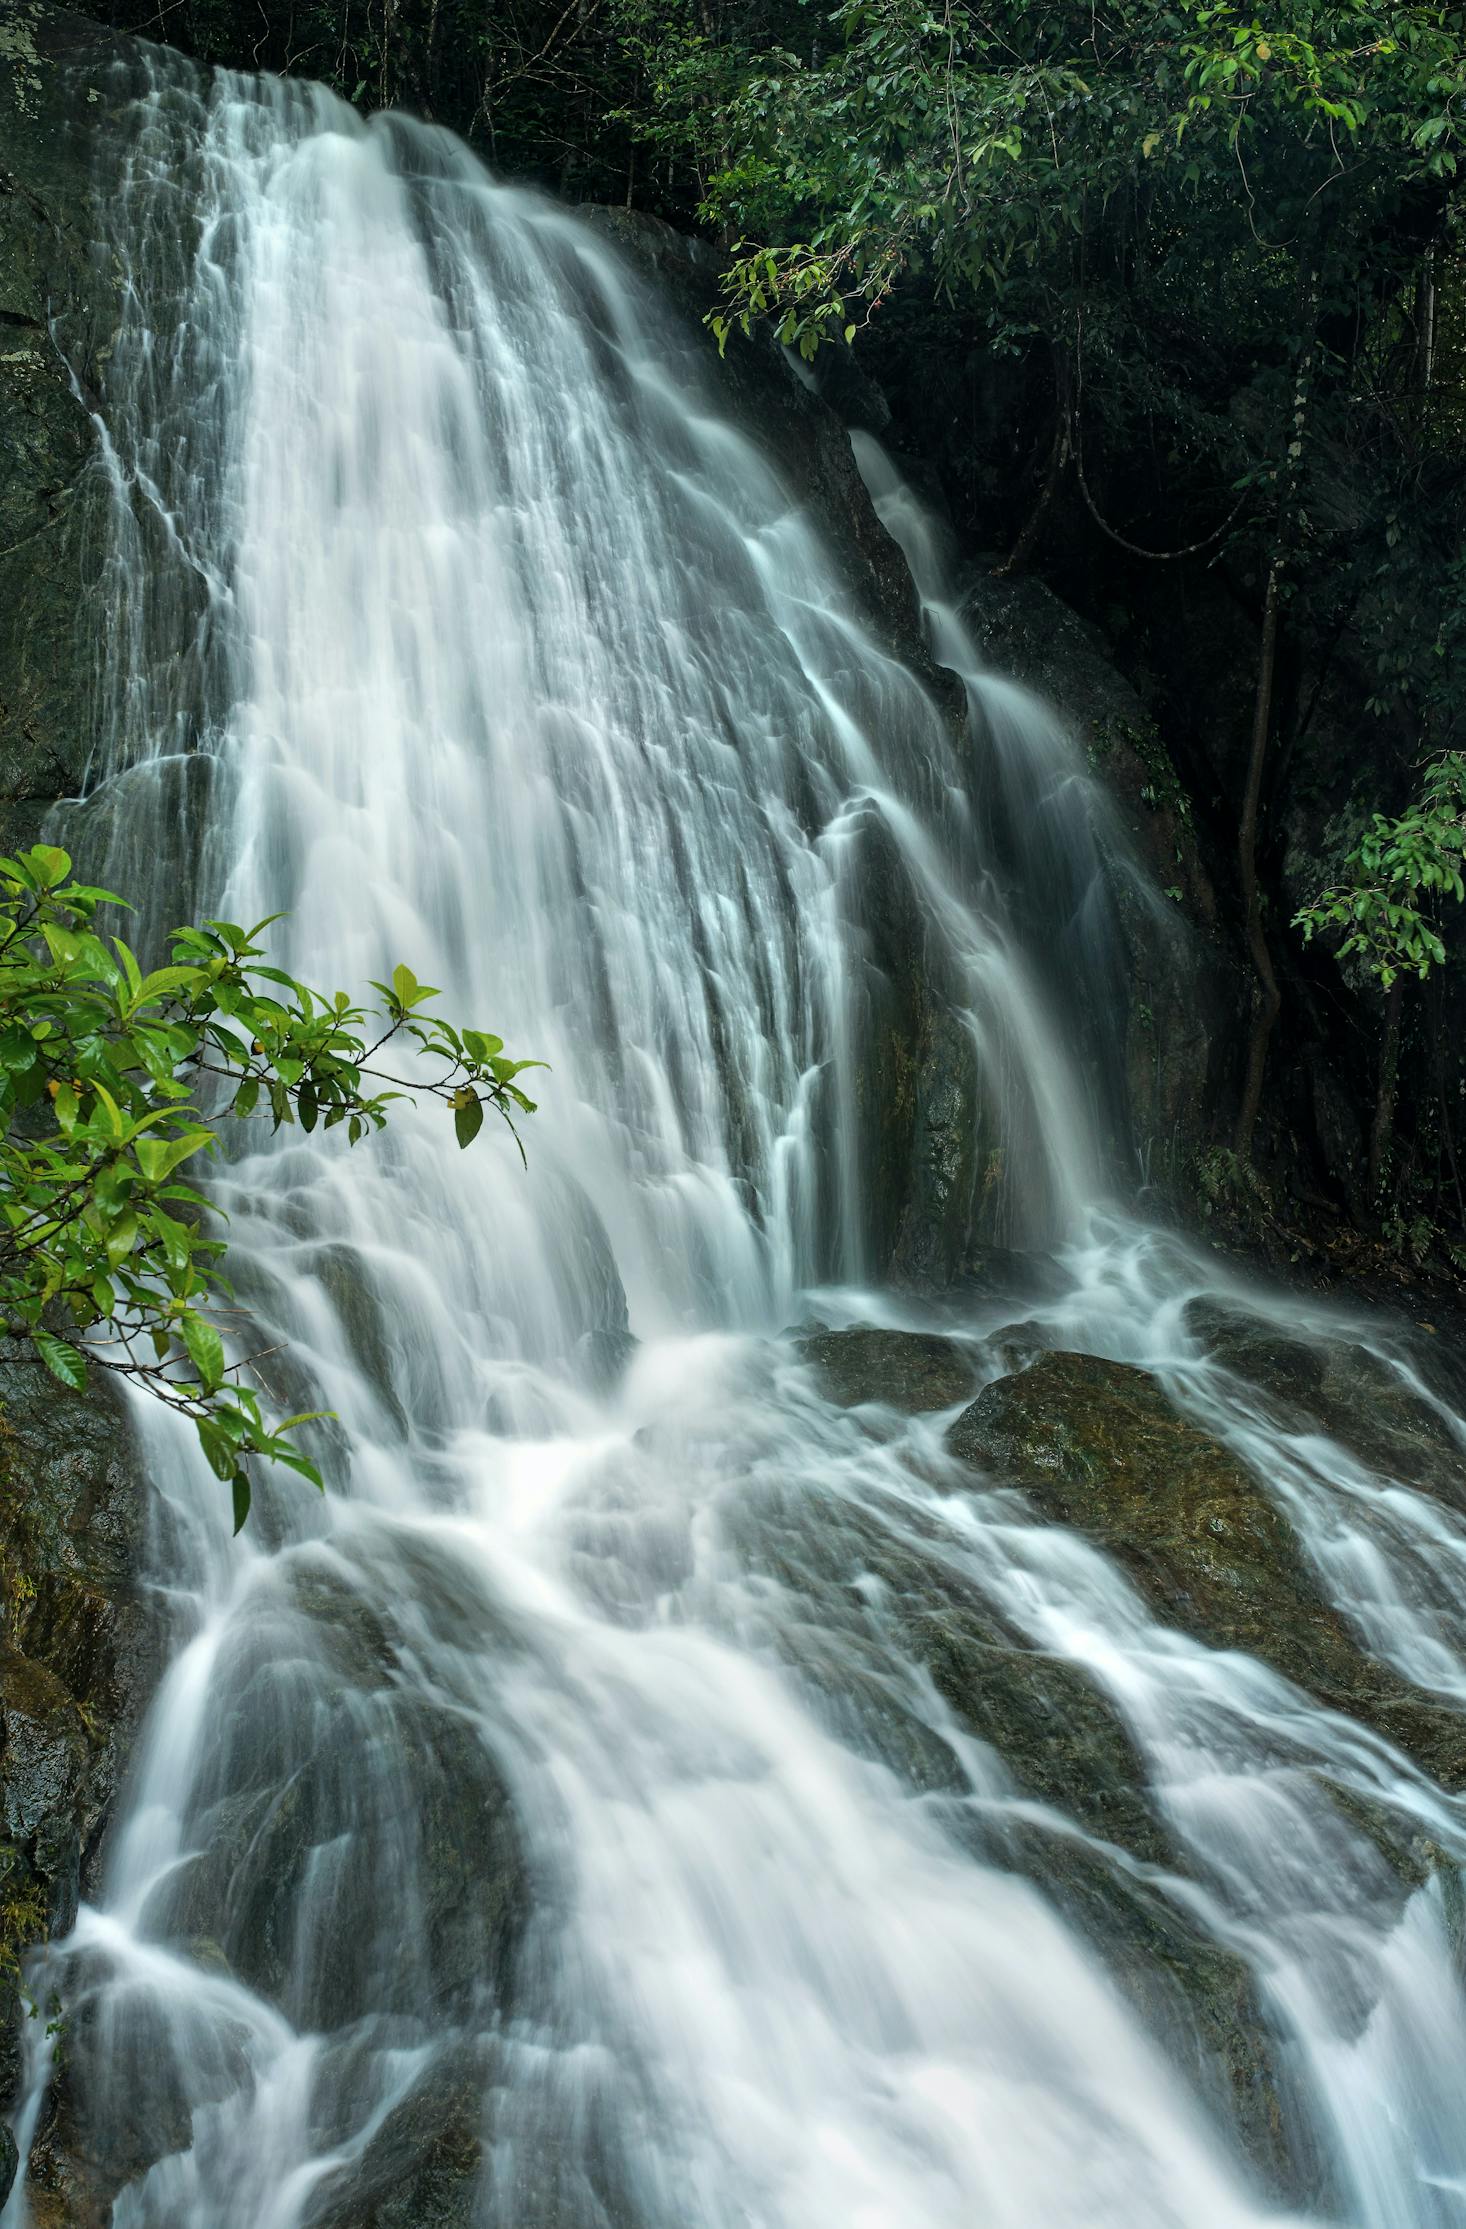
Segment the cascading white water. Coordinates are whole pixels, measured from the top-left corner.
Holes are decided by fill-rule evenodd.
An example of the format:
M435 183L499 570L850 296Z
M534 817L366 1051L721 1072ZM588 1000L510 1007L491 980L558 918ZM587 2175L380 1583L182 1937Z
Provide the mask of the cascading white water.
M202 92L170 66L142 96L114 245L132 280L105 413L116 499L104 769L123 858L168 852L184 755L209 767L203 901L244 921L282 908L285 963L334 988L408 960L454 1013L551 1062L523 1168L502 1139L460 1155L438 1110L399 1109L388 1137L354 1154L319 1135L237 1153L220 1188L243 1292L338 1413L328 1502L271 1494L240 1544L186 1444L143 1415L179 1647L150 1718L107 1884L42 1977L71 2008L70 2083L119 2229L360 2229L361 2223L530 2229L1251 2229L1283 2218L1192 2029L1148 2025L1024 1850L1078 1851L1116 1899L1143 1894L1249 1974L1280 2066L1279 2103L1327 2218L1357 2229L1439 2229L1466 2221L1465 2021L1438 1887L1403 1891L1367 1819L1415 1819L1443 1852L1466 1851L1461 1811L1384 1744L1251 1663L1159 1628L1104 1556L959 1475L931 1418L876 1431L823 1400L784 1332L816 1286L827 1314L900 1320L872 1290L865 829L880 823L1004 1147L1000 1234L1054 1250L1056 1293L1029 1310L1059 1342L1150 1364L1277 1487L1330 1593L1368 1642L1447 1695L1464 1677L1454 1614L1424 1571L1466 1553L1462 1527L1435 1502L1371 1480L1328 1442L1293 1443L1186 1334L1182 1304L1217 1281L1182 1248L1099 1206L1107 1175L1092 1107L948 727L918 682L875 643L810 521L752 442L720 416L700 349L586 223L490 182L444 134L356 117L314 91L227 79ZM1009 1633L1088 1675L1136 1744L1172 1857L1139 1859L1032 1799L943 1701L913 1631L925 1602L968 1630ZM1079 892L1089 805L1040 717L992 684L1010 790L1035 798Z

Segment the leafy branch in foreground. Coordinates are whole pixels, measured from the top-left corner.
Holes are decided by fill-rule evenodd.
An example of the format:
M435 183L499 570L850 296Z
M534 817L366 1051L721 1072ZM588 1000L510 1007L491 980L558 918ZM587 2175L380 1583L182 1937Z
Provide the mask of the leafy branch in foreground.
M125 903L112 893L72 881L69 855L45 844L0 864L0 1322L11 1337L26 1338L56 1379L80 1391L90 1362L130 1380L195 1423L210 1468L232 1488L236 1532L249 1514L251 1459L280 1463L320 1487L322 1478L292 1436L312 1415L269 1420L245 1376L262 1354L231 1360L211 1311L229 1296L224 1241L205 1232L209 1201L185 1179L217 1147L224 1118L345 1130L352 1145L384 1125L392 1100L427 1095L450 1106L460 1147L472 1143L490 1110L518 1137L513 1117L535 1109L516 1079L536 1063L508 1059L498 1036L453 1026L424 1010L440 994L399 965L372 1010L313 990L262 959L261 932L216 919L172 932L169 963L145 974L124 940L97 932L98 910ZM376 1063L393 1040L413 1045L426 1065L406 1078Z

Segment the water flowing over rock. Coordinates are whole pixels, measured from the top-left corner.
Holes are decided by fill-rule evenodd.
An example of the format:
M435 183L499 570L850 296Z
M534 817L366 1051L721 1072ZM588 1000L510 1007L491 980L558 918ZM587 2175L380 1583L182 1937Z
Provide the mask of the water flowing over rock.
M1021 1373L990 1385L951 1428L947 1445L962 1459L1020 1487L1046 1514L1097 1539L1133 1575L1159 1615L1219 1648L1241 1650L1280 1671L1314 1696L1386 1733L1447 1787L1466 1785L1466 1727L1455 1713L1418 1694L1362 1654L1338 1612L1318 1595L1287 1521L1235 1455L1175 1410L1158 1381L1147 1372L1089 1355L1050 1352Z
M1117 804L1060 720L998 672L868 408L856 443L774 353L719 360L688 309L706 279L675 237L497 185L448 134L295 84L200 74L161 49L119 48L26 5L16 161L61 163L35 119L80 117L95 162L94 265L73 240L45 408L90 557L58 559L5 655L50 676L49 721L89 762L13 789L159 921L189 905L275 926L284 964L348 988L407 960L457 1015L550 1062L523 1167L506 1139L459 1152L435 1108L403 1105L370 1151L320 1132L234 1139L216 1180L242 1305L331 1425L325 1499L266 1486L240 1542L190 1441L140 1404L141 1471L45 1461L68 1593L15 1643L10 1831L50 1900L25 1983L62 2023L26 2022L8 2229L885 2229L1258 2229L1307 2216L1351 2229L1460 2229L1466 2012L1458 1975L1466 1530L1446 1474L1462 1430L1396 1336L1242 1287L1133 1206L1197 1076L1143 1073L1140 1008L1205 976ZM139 1565L167 1619L168 1666L134 1741L144 1677L108 1670L98 1779L86 1635L129 1632ZM97 653L85 675L38 615L63 578ZM88 1864L121 1746L129 1786Z

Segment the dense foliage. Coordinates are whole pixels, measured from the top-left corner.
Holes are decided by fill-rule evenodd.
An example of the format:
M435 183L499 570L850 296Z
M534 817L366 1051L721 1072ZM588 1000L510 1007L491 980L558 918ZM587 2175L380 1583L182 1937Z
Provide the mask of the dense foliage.
M982 303L999 343L1054 333L1091 298L1160 286L1177 300L1226 276L1219 255L1250 243L1244 287L1264 293L1274 336L1297 326L1286 289L1301 271L1325 316L1340 289L1352 298L1370 265L1387 277L1397 251L1374 235L1412 189L1451 180L1460 154L1466 74L1458 11L1423 5L1294 4L1258 14L1217 0L1115 0L1103 11L1056 2L933 9L920 0L852 0L833 18L839 39L817 62L787 51L740 87L723 116L739 159L713 179L708 198L718 213L761 233L765 245L734 263L729 292L740 316L782 310L790 339L823 332L856 304L863 316L909 273Z
M69 1388L82 1388L89 1362L130 1380L194 1422L211 1469L232 1488L236 1531L249 1512L251 1459L281 1464L320 1485L319 1473L293 1437L308 1417L270 1418L251 1380L259 1355L230 1353L217 1317L230 1299L223 1240L196 1180L228 1121L343 1129L352 1145L384 1124L392 1099L424 1093L451 1106L460 1146L473 1142L488 1109L508 1122L534 1108L516 1079L529 1064L508 1059L497 1036L456 1028L424 1011L438 994L399 965L373 1014L339 993L319 994L262 959L261 931L217 920L175 930L167 963L146 973L124 939L99 932L98 914L121 901L71 879L67 853L44 844L0 863L0 1320ZM417 1048L410 1079L382 1070L377 1061L394 1039Z

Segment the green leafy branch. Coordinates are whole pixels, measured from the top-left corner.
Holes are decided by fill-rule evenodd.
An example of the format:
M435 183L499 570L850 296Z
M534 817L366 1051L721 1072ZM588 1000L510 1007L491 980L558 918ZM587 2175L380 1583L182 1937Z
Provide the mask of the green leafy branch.
M186 1179L217 1148L224 1119L345 1131L351 1145L384 1126L392 1100L428 1096L450 1107L460 1147L471 1144L491 1111L506 1124L524 1158L514 1117L535 1111L518 1078L540 1063L509 1058L498 1035L456 1027L424 1010L441 994L398 965L372 1009L312 989L263 959L265 920L248 929L220 919L174 930L167 964L146 973L128 943L97 931L99 910L126 903L111 892L73 881L66 852L43 844L0 865L0 1323L9 1336L26 1340L58 1381L81 1391L90 1363L128 1379L194 1423L209 1466L232 1490L236 1532L250 1511L250 1463L261 1458L323 1484L293 1435L322 1411L269 1420L245 1374L265 1358L258 1352L230 1361L214 1312L233 1295L223 1267L225 1244L205 1228L211 1203ZM397 1039L418 1048L412 1076L381 1066L379 1055Z
M1387 990L1404 974L1426 979L1432 966L1444 964L1447 951L1434 919L1443 900L1461 903L1466 896L1466 753L1449 750L1427 767L1420 794L1398 818L1373 813L1367 830L1344 860L1348 879L1322 893L1293 917L1307 941L1320 934L1343 931L1336 953L1341 960L1355 955Z

